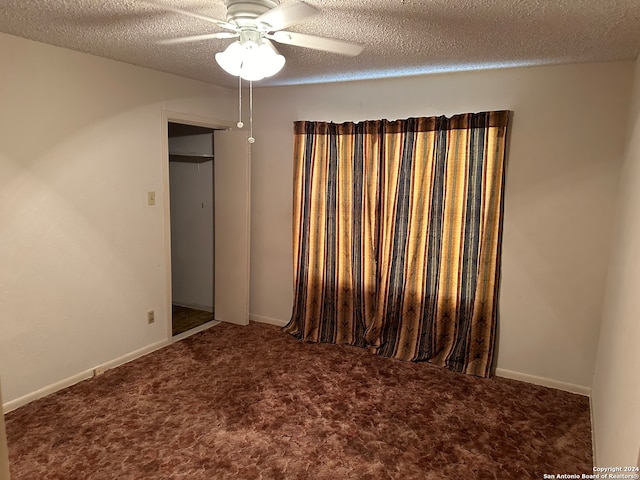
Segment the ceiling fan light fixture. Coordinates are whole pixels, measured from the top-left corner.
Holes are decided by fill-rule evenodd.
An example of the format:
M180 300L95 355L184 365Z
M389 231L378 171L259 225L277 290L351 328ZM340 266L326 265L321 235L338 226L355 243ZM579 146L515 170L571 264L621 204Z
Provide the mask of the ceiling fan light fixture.
M220 67L228 73L235 76L239 76L241 71L243 56L243 48L239 41L231 43L223 52L215 53L215 58Z
M285 57L278 52L271 42L265 40L257 49L259 56L260 67L265 77L270 77L278 73L284 66L286 61Z
M225 51L215 54L216 62L228 73L235 76L239 76L246 80L257 81L274 75L282 69L285 63L285 57L280 55L270 42L264 41L259 44L253 41L247 41L243 42L235 41Z

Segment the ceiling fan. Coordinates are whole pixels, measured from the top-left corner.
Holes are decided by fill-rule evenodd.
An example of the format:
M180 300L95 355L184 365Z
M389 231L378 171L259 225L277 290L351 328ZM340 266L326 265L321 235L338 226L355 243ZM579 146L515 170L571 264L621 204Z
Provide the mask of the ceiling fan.
M279 0L224 0L227 12L225 21L152 1L144 2L175 13L188 16L209 22L227 31L162 40L158 43L170 45L213 39L239 38L224 51L216 54L216 60L227 72L248 80L257 80L277 73L285 63L284 57L277 52L271 41L296 46L350 56L357 56L364 48L360 45L336 39L287 31L284 29L319 13L318 9L299 0L294 0L281 5Z

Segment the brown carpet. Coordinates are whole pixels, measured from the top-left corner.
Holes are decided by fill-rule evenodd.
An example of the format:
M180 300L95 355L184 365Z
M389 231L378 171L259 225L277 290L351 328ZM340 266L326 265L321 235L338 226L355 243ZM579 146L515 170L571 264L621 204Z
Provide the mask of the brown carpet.
M271 326L253 323L246 327L222 324L135 361L16 410L6 415L12 480L255 479L542 479L544 473L592 473L588 398L501 378L487 380L458 374L426 364L414 364L372 355L360 348L300 342Z

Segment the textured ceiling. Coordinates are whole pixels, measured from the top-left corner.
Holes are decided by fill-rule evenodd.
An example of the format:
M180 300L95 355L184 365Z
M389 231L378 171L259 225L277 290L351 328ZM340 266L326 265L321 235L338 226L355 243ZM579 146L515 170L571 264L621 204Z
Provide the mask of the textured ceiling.
M261 81L259 85L275 85L383 77L433 72L510 66L636 59L640 49L640 0L305 0L320 10L319 14L287 30L342 39L364 44L364 51L357 57L348 57L285 45L276 45L287 61L283 70L274 77ZM0 31L26 38L224 86L235 87L238 81L219 69L212 56L234 40L210 40L180 45L158 45L158 40L222 31L215 25L195 18L183 16L134 0L0 0ZM154 0L168 5L224 20L225 10L223 0Z

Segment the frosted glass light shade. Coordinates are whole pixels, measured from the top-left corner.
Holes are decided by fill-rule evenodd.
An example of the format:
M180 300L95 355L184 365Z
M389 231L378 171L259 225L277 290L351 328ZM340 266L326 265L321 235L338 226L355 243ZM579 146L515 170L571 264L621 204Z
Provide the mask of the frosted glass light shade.
M227 72L232 75L241 77L246 80L257 81L276 74L282 69L285 63L285 59L268 41L258 44L252 41L247 41L242 43L235 41L223 52L217 53L215 56L217 63Z
M227 47L227 49L223 52L215 53L216 62L228 73L235 76L239 76L241 71L243 55L243 46L238 42L234 42Z

